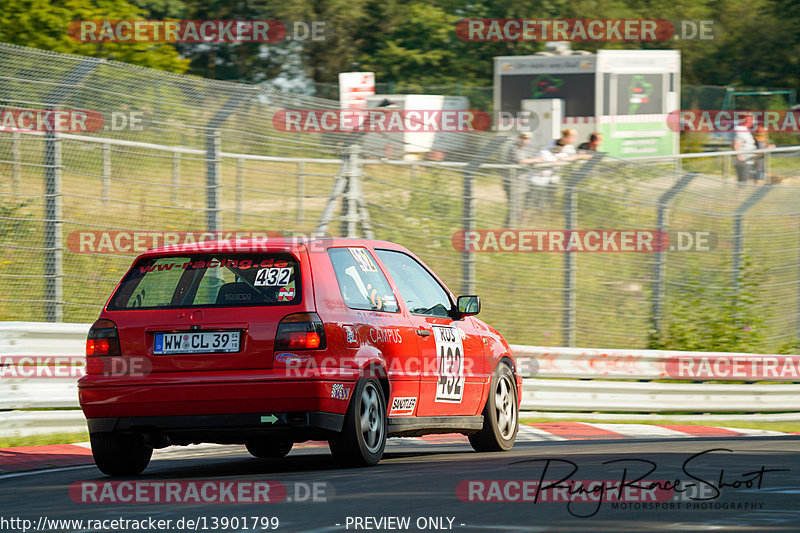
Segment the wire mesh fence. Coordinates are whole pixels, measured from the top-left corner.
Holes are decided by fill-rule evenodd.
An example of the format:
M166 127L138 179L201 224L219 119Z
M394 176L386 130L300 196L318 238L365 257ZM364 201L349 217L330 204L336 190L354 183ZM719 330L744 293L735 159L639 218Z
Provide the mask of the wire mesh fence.
M763 185L737 184L730 154L682 160L627 161L596 156L557 166L508 164L502 152L509 139L490 133L465 133L444 147L442 161L402 159L402 143L393 134L287 133L274 126L274 113L287 109L337 109L338 102L283 93L258 87L178 76L117 63L0 45L0 104L3 110L82 109L129 120L126 127L104 127L92 132L19 131L0 125L0 320L92 322L113 288L141 249L165 243L166 235L234 235L273 232L309 235L321 228L338 237L368 227L375 237L404 244L430 265L455 291L482 295L482 317L515 344L599 347L669 346L674 348L779 351L794 350L800 331L800 147L771 151L771 169L781 177ZM669 244L620 250L623 233L669 236ZM344 208L356 196L364 210Z

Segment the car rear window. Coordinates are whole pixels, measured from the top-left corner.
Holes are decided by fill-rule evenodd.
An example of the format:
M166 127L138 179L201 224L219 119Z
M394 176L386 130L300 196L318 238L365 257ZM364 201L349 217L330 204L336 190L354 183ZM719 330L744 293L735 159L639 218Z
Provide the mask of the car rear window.
M229 307L297 304L301 299L301 285L299 264L295 258L288 254L205 254L147 258L136 262L112 297L108 306L109 310L189 308L196 307Z

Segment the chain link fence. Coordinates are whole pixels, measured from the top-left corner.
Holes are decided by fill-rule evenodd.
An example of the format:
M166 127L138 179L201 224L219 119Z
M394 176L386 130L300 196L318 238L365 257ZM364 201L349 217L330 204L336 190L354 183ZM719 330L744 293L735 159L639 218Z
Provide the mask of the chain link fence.
M737 184L729 153L688 159L615 160L601 155L554 167L510 165L502 156L510 139L486 132L457 134L440 161L402 160L402 143L393 135L285 133L274 126L272 118L279 109L338 109L338 102L283 93L259 87L181 76L105 61L0 44L0 110L79 109L101 112L104 117L138 117L138 128L107 126L88 134L0 130L0 320L92 322L133 258L137 235L188 232L273 232L309 234L322 229L333 235L366 234L405 245L428 263L455 291L482 295L482 318L500 330L511 343L543 346L725 348L765 352L795 349L800 329L800 148L782 148L770 153L771 184ZM530 251L501 240L504 229L560 232L569 238L571 230L668 232L673 248L639 252L591 251ZM464 236L480 235L470 252L463 252ZM521 243L519 231L506 235ZM487 234L501 239L493 246Z

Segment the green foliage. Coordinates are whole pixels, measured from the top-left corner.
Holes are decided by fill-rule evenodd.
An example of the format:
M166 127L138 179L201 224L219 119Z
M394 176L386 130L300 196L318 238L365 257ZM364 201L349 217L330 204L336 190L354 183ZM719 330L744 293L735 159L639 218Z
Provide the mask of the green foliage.
M137 7L123 0L4 0L0 16L0 41L30 47L68 53L107 58L132 64L174 72L182 72L186 70L188 62L180 58L174 46L164 43L134 43L122 42L86 43L73 40L67 35L70 22L78 20L119 19L145 19Z
M134 64L176 72L186 71L209 78L258 82L279 78L308 79L323 83L336 83L339 71L374 70L378 82L411 83L434 85L490 86L492 82L493 56L530 54L542 50L542 42L470 42L461 40L454 31L458 20L473 18L567 18L656 19L714 21L713 40L670 40L662 42L576 42L572 47L594 52L602 48L679 49L682 54L682 84L695 84L798 88L800 84L800 11L797 0L677 0L668 3L645 0L576 0L483 0L467 3L456 0L368 0L292 1L264 0L233 3L225 0L5 0L0 17L0 41L64 52L112 58ZM267 19L284 21L324 21L330 31L323 42L163 44L143 43L80 43L70 40L65 29L71 20L105 18L169 18L196 19Z
M709 351L762 353L765 338L764 325L769 316L759 299L760 288L766 276L766 271L754 269L748 260L742 270L737 287L732 283L726 283L720 274L711 279L696 272L688 276L689 280L669 298L666 307L666 329L661 337L652 331L648 348L690 351Z

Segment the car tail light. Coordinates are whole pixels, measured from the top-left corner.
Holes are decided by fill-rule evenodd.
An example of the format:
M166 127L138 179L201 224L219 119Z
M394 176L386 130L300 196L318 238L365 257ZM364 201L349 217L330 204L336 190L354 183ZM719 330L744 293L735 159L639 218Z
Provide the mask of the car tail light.
M309 350L324 349L326 346L326 342L323 323L316 313L298 313L288 315L281 320L278 329L275 342L275 351L298 350Z
M86 346L86 353L87 357L113 356L117 356L121 355L117 328L113 321L102 319L96 321L89 330Z

